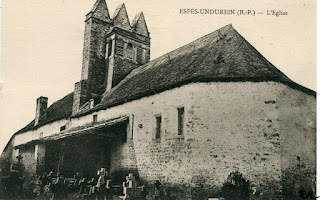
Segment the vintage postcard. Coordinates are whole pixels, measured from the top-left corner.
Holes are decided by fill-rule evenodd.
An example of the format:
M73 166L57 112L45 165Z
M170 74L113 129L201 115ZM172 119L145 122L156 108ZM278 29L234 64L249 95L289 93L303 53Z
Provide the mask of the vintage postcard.
M166 0L159 1L141 0L89 0L85 1L67 0L2 0L2 18L0 116L0 199L165 199L190 200L309 199L316 199L316 1L287 0L277 1L261 0L257 1L207 0L196 1Z

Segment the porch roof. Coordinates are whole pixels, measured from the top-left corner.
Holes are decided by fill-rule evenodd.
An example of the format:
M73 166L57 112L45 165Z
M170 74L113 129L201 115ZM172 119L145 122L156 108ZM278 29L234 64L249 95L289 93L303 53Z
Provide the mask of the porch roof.
M67 138L69 138L86 134L95 133L100 130L102 130L105 128L120 124L129 120L129 116L123 116L121 117L115 118L99 123L92 124L88 126L84 127L79 127L74 129L63 131L60 132L52 135L37 139L29 141L29 142L21 144L14 146L15 149L21 148L21 147L29 145L33 145L46 142L59 140ZM118 135L114 133L106 132L107 133L103 133L104 136L109 137L117 137Z

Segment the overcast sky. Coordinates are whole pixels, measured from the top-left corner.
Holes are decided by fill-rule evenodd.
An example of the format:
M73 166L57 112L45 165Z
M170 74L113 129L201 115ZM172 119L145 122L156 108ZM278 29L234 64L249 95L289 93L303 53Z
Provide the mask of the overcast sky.
M55 101L73 91L75 82L80 80L85 15L89 12L96 0L88 0L84 1L74 0L2 0L2 14L1 79L4 83L0 95L0 153L13 133L25 126L34 119L35 113L36 99L40 96L45 96L49 98L49 106ZM255 1L215 0L188 1L184 0L137 0L126 1L107 0L109 11L111 16L118 5L124 2L131 22L138 12L143 11L151 34L151 59L155 58L230 23L243 36L272 63L294 81L304 86L316 91L316 1L300 0L284 0L280 2L276 0ZM184 8L227 9L254 9L265 14L253 16L221 15L187 15L178 13ZM287 11L288 15L279 17L267 15L267 9Z

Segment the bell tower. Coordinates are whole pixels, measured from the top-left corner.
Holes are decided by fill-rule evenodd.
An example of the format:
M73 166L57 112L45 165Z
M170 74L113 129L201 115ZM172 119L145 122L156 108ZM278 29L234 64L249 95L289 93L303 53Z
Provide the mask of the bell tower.
M113 16L114 26L106 35L107 45L106 56L106 63L108 67L106 91L107 92L116 85L131 71L135 68L143 64L144 64L150 60L150 39L149 34L143 13L137 14L131 24L130 24L127 12L124 4L121 4L115 11Z
M148 29L142 12L136 15L131 24L124 4L119 5L111 19L109 13L105 0L97 0L92 9L86 16L85 26L81 80L75 84L73 108L73 114L77 113L82 110L88 110L100 102L101 96L104 92L108 92L135 68L150 61L150 39Z

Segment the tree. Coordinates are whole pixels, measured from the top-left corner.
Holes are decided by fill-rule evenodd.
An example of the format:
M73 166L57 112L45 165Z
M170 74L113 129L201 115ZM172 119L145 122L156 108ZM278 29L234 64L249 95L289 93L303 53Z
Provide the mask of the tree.
M222 195L226 200L231 200L235 199L242 200L246 200L250 199L251 190L249 181L244 178L242 174L238 171L234 171L236 172L231 172L228 176L227 180L223 185L221 189Z

